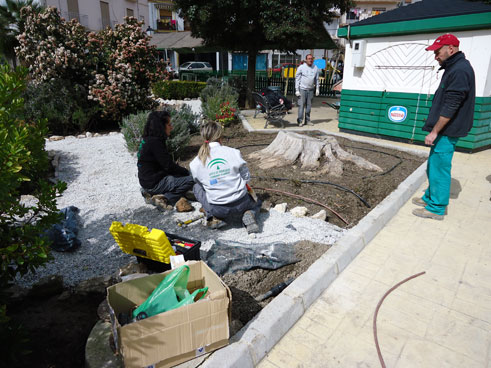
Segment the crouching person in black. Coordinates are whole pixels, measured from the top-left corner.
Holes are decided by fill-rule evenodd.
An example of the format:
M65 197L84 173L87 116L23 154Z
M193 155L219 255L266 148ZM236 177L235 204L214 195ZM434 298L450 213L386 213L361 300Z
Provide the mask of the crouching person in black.
M188 203L184 197L185 193L193 187L194 182L192 177L187 169L180 166L174 162L166 147L166 140L170 135L173 128L169 112L165 111L154 111L149 114L143 133L143 137L138 150L138 176L141 187L141 192L147 203L155 205L160 210L171 210L178 200L181 205L179 208L187 208L187 210L192 210L192 206Z

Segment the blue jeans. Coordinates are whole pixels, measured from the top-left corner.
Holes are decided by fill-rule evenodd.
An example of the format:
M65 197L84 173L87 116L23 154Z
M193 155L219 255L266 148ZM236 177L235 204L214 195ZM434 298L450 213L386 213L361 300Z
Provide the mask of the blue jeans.
M426 209L431 212L440 215L444 215L446 207L449 203L451 180L451 169L452 159L458 139L457 137L438 136L435 140L429 155L427 167L427 173L429 184L422 198L427 204Z
M304 90L300 89L300 95L298 103L298 116L297 121L300 122L304 120L304 108L305 110L305 123L311 122L310 121L311 104L314 94L314 90Z

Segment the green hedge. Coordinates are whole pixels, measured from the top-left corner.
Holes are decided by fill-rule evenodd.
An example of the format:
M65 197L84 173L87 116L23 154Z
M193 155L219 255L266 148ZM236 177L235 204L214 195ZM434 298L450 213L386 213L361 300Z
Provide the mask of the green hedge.
M206 86L206 82L179 81L161 81L154 84L152 88L153 94L157 97L165 99L172 99L181 100L185 98L195 98L199 97L201 90Z

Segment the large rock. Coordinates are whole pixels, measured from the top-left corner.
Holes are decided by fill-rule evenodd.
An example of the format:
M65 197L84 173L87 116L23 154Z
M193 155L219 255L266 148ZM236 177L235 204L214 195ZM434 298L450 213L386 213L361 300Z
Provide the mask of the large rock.
M327 217L327 212L323 209L317 213L311 216L311 218L315 219L319 219L323 221L325 221Z
M86 295L92 293L105 293L108 286L114 284L115 280L110 276L102 276L80 282L75 288L74 293L82 295Z
M277 211L281 213L285 213L287 208L287 203L280 203L282 204L278 204L272 209L276 211Z
M93 328L87 340L85 350L85 368L122 368L124 367L121 356L114 354L110 346L110 340L112 337L111 322L98 321Z
M33 285L28 294L29 297L43 298L47 298L62 293L64 289L63 281L63 277L59 275L53 275L42 278L38 283Z
M298 217L305 217L308 211L309 210L305 207L299 207L301 206L297 207L296 207L290 210L290 212L293 216Z

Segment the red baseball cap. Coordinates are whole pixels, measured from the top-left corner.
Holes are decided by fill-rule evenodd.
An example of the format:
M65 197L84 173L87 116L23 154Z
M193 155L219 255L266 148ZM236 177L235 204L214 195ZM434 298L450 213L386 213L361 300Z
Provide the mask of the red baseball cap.
M457 37L453 35L448 33L441 36L437 38L433 44L425 49L427 51L432 51L437 50L443 46L446 45L459 46L460 42Z

